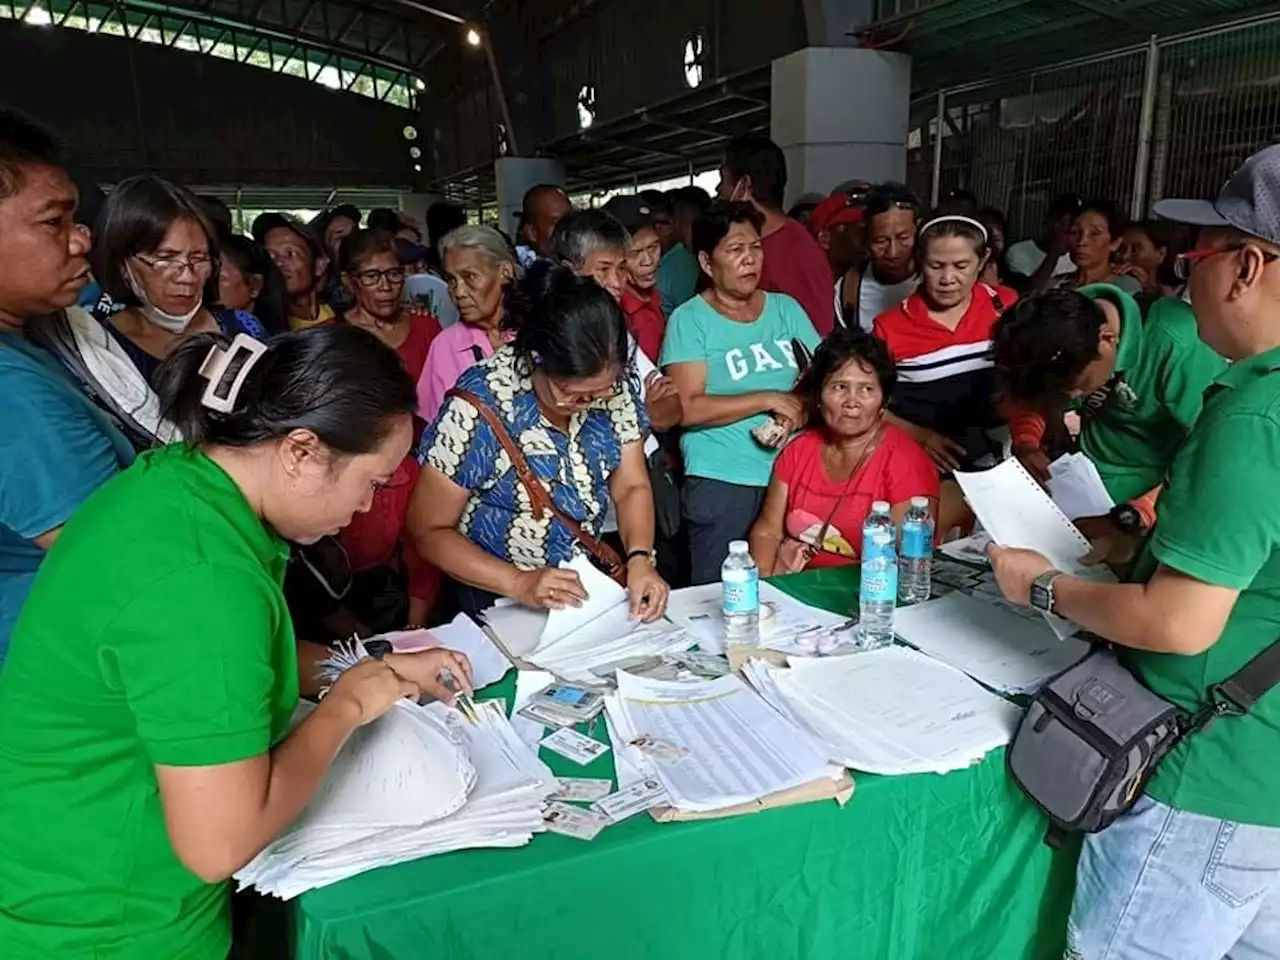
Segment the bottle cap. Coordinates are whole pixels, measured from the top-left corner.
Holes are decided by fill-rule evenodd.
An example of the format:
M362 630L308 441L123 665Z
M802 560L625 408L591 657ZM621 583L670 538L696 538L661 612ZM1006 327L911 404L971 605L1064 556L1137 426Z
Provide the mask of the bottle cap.
M924 496L916 496L911 498L910 505L917 508L927 508L929 504L929 498Z
M749 553L749 545L748 541L742 540L735 540L730 542L729 547L730 554Z
M872 503L872 511L875 513L890 513L890 505L887 501L878 500Z

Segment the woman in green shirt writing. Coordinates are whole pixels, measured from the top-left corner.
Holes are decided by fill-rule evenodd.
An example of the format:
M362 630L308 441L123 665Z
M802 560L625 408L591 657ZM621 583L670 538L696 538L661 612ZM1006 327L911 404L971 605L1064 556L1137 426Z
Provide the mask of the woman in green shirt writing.
M426 693L448 699L438 675L446 668L468 689L466 658L446 651L368 661L344 673L306 720L289 730L299 693L317 694L316 666L327 648L296 643L281 587L288 552L285 539L306 543L337 531L365 509L410 449L415 387L393 352L361 329L337 326L284 335L267 346L242 335L230 344L214 335L195 336L177 348L157 371L157 390L187 442L149 452L84 503L51 550L17 622L0 689L0 956L28 960L92 958L224 960L230 948L227 879L298 815L352 729L378 718L400 699Z

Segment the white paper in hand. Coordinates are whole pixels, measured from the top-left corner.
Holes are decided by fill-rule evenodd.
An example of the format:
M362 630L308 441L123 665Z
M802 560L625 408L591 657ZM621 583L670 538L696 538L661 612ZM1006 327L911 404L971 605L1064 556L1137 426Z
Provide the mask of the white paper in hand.
M1080 453L1072 453L1061 457L1050 465L1049 493L1066 517L1072 521L1084 517L1106 516L1115 505L1105 486L1095 465L1088 457Z
M619 604L626 602L626 593L616 582L595 567L588 558L578 554L569 561L560 564L560 568L577 572L588 597L581 607L567 607L549 612L539 643L539 648L551 644L597 619Z

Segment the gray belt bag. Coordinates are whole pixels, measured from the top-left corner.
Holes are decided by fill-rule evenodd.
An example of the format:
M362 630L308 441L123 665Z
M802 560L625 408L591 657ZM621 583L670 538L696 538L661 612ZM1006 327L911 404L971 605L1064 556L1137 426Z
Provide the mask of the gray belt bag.
M1203 729L1220 717L1243 715L1280 680L1280 643L1268 647L1237 673L1208 691L1208 704L1193 714L1147 689L1110 648L1100 648L1041 688L1025 714L1006 754L1010 776L1051 821L1050 837L1064 831L1096 832L1106 827L1136 802L1160 761L1185 737Z

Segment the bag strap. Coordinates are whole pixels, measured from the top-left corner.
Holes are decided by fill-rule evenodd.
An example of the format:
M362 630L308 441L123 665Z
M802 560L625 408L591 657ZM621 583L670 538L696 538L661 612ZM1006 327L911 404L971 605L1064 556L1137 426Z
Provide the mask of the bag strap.
M1215 714L1243 715L1249 712L1261 698L1280 682L1280 640L1273 643L1257 655L1233 675L1210 689L1215 703Z
M544 511L550 512L599 562L612 578L625 585L626 567L617 553L583 528L581 524L558 507L545 487L533 471L523 453L495 412L478 395L453 387L445 395L446 400L455 397L473 406L488 424L516 470L517 476L529 495L535 519L542 519Z

